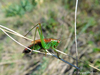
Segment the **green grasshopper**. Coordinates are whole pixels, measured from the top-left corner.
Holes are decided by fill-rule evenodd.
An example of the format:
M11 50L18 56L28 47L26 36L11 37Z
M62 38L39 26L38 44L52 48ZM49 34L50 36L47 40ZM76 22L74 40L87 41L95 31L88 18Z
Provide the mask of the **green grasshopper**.
M56 48L60 42L59 40L50 38L48 39L44 39L43 32L42 34L41 24L40 23L36 25L35 27L36 27L34 39L35 40L31 42L33 43L27 47L33 50L39 50L43 49L45 52L45 56L47 52L46 50L49 50L47 49L52 48L57 54L58 58L59 56L59 55L57 51L56 50ZM35 39L36 33L37 29L40 37L40 39L36 40ZM26 48L25 48L23 52L24 53L30 53L31 51ZM27 35L34 27L26 34ZM36 28L37 25L39 26L37 27Z
M72 66L76 68L79 69L78 67L66 61L64 59L62 59L59 56L58 52L56 51L56 47L59 45L60 42L59 40L50 38L49 39L44 39L44 36L43 36L41 25L40 23L38 24L31 29L25 36L29 33L32 29L36 27L36 30L35 30L34 41L32 41L32 44L28 46L29 49L26 48L23 50L23 53L27 54L27 53L31 53L32 51L31 50L43 50L45 52L45 55L46 55L47 51L46 51L47 49L52 48L57 53L57 56L53 54L51 55L57 58L66 63L70 64ZM35 40L36 32L38 30L39 36L40 36L40 39L37 40ZM28 50L31 49L31 50ZM36 26L37 26L37 27Z

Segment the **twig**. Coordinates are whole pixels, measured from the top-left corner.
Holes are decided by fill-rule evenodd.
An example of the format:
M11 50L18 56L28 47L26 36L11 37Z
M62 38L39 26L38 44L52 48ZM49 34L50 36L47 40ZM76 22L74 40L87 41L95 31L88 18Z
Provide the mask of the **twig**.
M52 54L52 56L57 57L55 58L59 59L64 62L74 67L79 70L80 70L80 68L72 64L67 61L63 60L65 59L60 58L55 55Z
M65 59L60 58L55 55L50 53L51 52L47 51L49 53L53 56L62 61L74 67L79 70L81 69L76 66L72 64L67 61L63 60Z

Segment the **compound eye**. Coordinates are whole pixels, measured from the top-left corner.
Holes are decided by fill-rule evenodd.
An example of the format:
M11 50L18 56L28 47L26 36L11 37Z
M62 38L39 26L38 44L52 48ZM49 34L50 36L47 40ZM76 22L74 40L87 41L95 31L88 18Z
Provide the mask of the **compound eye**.
M60 43L59 39L57 42Z

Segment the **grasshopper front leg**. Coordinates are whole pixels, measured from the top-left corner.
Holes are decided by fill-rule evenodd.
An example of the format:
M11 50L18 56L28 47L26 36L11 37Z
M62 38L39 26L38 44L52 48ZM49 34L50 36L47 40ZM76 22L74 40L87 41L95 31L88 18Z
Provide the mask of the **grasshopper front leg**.
M53 46L52 45L52 49L57 53L57 57L60 58L59 55L59 54Z

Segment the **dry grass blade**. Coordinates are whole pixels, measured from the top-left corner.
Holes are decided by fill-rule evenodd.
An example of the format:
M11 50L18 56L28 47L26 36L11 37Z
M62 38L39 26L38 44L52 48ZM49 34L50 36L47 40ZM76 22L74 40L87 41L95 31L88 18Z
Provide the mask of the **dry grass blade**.
M76 57L77 61L76 59L76 64L78 67L78 54L77 45L77 41L76 28L76 22L77 12L78 0L76 0L76 4L75 11L75 39L76 51ZM76 73L77 75L78 73L78 69Z
M10 29L4 26L0 25L1 28L0 28L7 36L11 37L11 39L20 45L26 48L27 48L27 47L23 45L17 41L8 34L6 32L10 33L14 35L16 35L25 39L30 40L28 41L33 41L33 40L26 37ZM58 52L64 54L64 55L68 55L69 57L69 55L59 50L57 50ZM35 52L39 52L41 51L37 51ZM30 51L31 49L28 48Z
M99 71L100 71L100 69L99 69L96 67L90 64L89 65L89 66Z
M45 54L45 53L39 51L33 50L25 46L17 41L8 34L6 32L6 30L5 30L1 28L0 29L1 30L9 37L18 44L30 50L31 51L40 53ZM47 55L51 55L61 60L66 63L67 63L72 66L78 69L80 69L78 67L68 62L63 59L57 57L56 55L52 54L47 50L48 54L47 52ZM7 32L11 31L9 32L14 34L15 33L17 35L22 36L22 35L10 29L0 25L2 27L10 31L7 31ZM67 56L67 54L58 50L56 50L63 54L66 54Z
M14 35L16 35L23 38L28 40L31 41L33 40L31 39L30 39L26 37L25 37L22 35L8 28L4 26L0 25L1 28L3 28L3 30Z
M25 39L32 41L32 39L30 39L26 37L25 37L22 35L8 28L4 26L0 25L0 27L3 27L1 28L0 28L2 31L14 41L20 45L34 52L42 53L45 54L45 53L39 51L33 50L32 50L29 48L20 43L13 38L8 34L6 32L16 35ZM67 54L61 51L57 50L59 52L63 54L67 55ZM47 53L47 55L52 55L49 53ZM5 29L2 29L3 28Z
M78 59L78 54L77 45L77 41L76 28L76 18L77 12L78 0L76 0L76 4L75 11L75 38L76 50L76 59Z
M1 27L0 30L1 30L9 37L15 42L21 46L25 48L26 48L31 51L40 53L45 54L45 53L35 50L33 50L25 46L19 42L17 41L7 33L5 31L5 29L4 31ZM20 34L18 33L14 31L15 33ZM50 55L48 52L47 55ZM9 30L12 31L14 30ZM1 25L0 24L0 26L1 26Z

